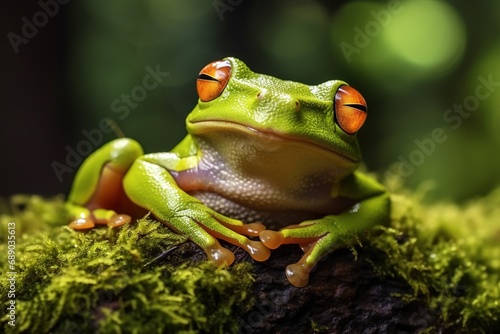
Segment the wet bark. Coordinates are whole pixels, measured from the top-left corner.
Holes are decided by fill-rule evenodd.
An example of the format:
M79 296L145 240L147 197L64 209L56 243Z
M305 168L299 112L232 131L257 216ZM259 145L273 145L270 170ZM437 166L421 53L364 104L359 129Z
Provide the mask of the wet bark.
M412 294L412 290L402 279L382 278L376 274L369 260L375 259L367 248L358 249L357 259L349 249L338 250L328 256L311 274L309 284L303 288L296 288L289 283L285 276L285 269L288 264L298 261L302 253L297 245L285 245L273 251L270 259L261 263L255 262L242 250L227 244L223 245L236 252L236 261L246 261L253 264L256 281L252 288L256 301L251 310L245 314L235 315L240 325L240 333L360 333L364 334L393 333L403 334L408 333L418 333L427 329L432 333L461 333L460 328L445 328L438 311L429 309L424 302L405 302L401 296ZM205 255L193 244L189 242L180 246L172 260L179 255L179 262L185 261L188 256L195 261L204 261Z
M289 283L285 276L286 265L298 260L302 254L296 245L289 245L273 252L270 260L263 263L254 263L256 278L253 290L257 300L251 311L239 317L240 333L365 333L416 333L431 327L433 333L458 333L457 329L444 329L441 324L439 314L434 310L429 310L423 302L404 302L401 296L413 292L402 280L382 278L376 275L372 266L368 261L368 251L364 249L359 250L357 260L349 249L339 250L329 255L327 259L321 262L311 275L309 283L305 288L296 288Z

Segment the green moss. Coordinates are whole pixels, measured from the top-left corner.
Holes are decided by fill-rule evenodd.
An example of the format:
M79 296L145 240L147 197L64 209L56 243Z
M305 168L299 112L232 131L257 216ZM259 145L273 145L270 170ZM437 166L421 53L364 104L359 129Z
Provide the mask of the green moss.
M36 196L16 196L9 202L0 202L0 270L0 317L2 326L9 331L7 308L9 301L9 265L7 251L8 223L15 222L16 250L16 330L40 333L86 332L119 333L125 330L134 333L152 332L207 333L237 332L237 318L252 306L251 285L253 281L250 264L238 264L226 270L214 268L210 263L185 263L175 265L167 260L159 260L150 265L145 265L160 254L173 249L187 240L148 217L119 229L100 228L84 233L74 231L66 227L68 218L61 198L46 200ZM473 332L492 332L500 326L500 189L483 198L460 205L449 203L426 203L424 189L413 194L397 187L393 192L392 224L372 230L365 246L375 269L382 277L392 277L407 283L413 294L399 296L407 301L416 301L427 306L445 327ZM315 331L321 331L321 324L312 324ZM426 332L433 333L430 322Z
M95 229L86 233L76 232L64 226L67 222L62 200L43 201L38 197L23 197L24 210L17 212L9 207L9 214L3 214L0 222L2 231L7 231L7 223L13 220L16 224L16 318L16 331L27 331L35 333L60 332L84 332L119 333L125 328L132 333L156 332L203 333L235 332L237 323L232 314L243 313L251 304L252 298L248 292L253 281L248 264L235 265L228 270L216 268L208 263L172 265L166 261L158 261L153 265L144 265L151 259L185 241L183 237L171 232L158 222L146 218L120 229L112 230L104 228ZM0 247L1 256L0 299L2 306L0 313L2 325L5 329L12 332L6 308L9 302L9 264L3 254L7 254L7 247L4 241Z
M465 329L469 332L492 332L500 326L500 188L483 198L474 200L462 205L447 203L430 204L425 202L426 189L413 194L398 190L392 197L393 206L391 226L378 229L370 239L369 245L372 249L374 267L383 276L404 279L412 289L414 294L401 297L409 301L414 300L424 301L447 326Z

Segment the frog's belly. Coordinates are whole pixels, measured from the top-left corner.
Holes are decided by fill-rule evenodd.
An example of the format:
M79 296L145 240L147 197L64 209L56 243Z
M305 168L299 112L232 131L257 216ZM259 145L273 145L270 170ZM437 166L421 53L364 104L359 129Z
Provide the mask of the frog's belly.
M338 213L350 207L355 203L352 200L344 198L337 198L336 201L332 201L330 206L321 212L317 211L309 211L301 209L295 209L291 208L287 210L265 210L253 208L240 203L235 202L216 193L205 191L197 191L190 193L195 197L214 210L229 217L240 220L246 223L257 222L262 222L269 228L274 229L278 229L291 224L297 224L307 220L324 217L325 215Z
M241 220L247 223L260 221L269 227L273 226L295 224L307 220L340 213L355 204L355 200L347 198L331 196L332 182L320 182L316 180L325 180L324 175L305 179L303 183L308 186L300 186L283 189L279 187L273 187L272 182L263 182L262 179L258 180L241 177L234 173L224 173L219 170L215 175L199 169L195 169L177 173L172 173L179 187L189 194L197 198L209 207L220 213L232 218Z
M181 189L199 199L208 206L227 216L247 222L260 221L266 225L282 223L286 225L341 212L354 204L352 199L332 196L332 193L338 192L342 178L350 171L335 155L320 153L313 155L307 153L316 149L307 146L308 151L300 153L290 148L283 142L269 144L256 142L254 137L243 137L233 134L220 140L205 141L198 139L198 145L203 153L202 158L194 168L178 172L171 171L172 175ZM235 146L229 149L226 143L230 143Z

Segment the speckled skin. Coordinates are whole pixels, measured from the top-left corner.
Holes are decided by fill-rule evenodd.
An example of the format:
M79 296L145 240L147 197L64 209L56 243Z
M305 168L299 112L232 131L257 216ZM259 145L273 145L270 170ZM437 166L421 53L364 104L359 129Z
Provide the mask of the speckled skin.
M366 105L356 90L345 90L338 105L339 87L347 87L344 82L333 80L313 87L251 72L245 64L232 57L224 61L211 63L225 67L227 84L221 85L202 70L198 83L210 85L209 98L205 98L205 92L199 88L200 101L187 118L188 136L170 152L143 155L141 146L131 138L118 139L106 145L87 159L77 174L68 201L68 207L76 218L72 226L76 228L88 228L100 221L118 225L129 219L126 210L118 215L114 204L144 209L203 248L210 260L220 265L230 265L234 260L234 255L218 243L216 239L222 239L244 248L255 260L264 261L270 256L270 250L286 243L298 243L306 253L300 261L287 267L286 276L293 285L302 286L307 284L310 271L323 256L346 243L362 230L385 221L389 211L388 195L377 182L356 170L361 160L355 132L363 123L350 120L366 113ZM212 88L220 89L214 96ZM247 237L259 237L259 242ZM278 232L269 229L284 228ZM108 203L110 197L117 200Z
M316 169L306 168L289 168L290 164L303 164L308 157L295 154L297 147L288 147L282 143L265 146L273 150L255 150L255 138L237 133L223 134L216 132L196 141L203 155L197 168L176 173L172 173L179 187L201 200L206 205L223 214L247 223L262 221L268 228L274 223L273 227L283 227L287 225L299 223L306 219L319 218L327 214L338 213L355 203L351 199L330 196L332 189L341 171L337 170L333 161L325 160L324 165L318 164ZM236 148L227 157L220 152L228 150L217 145L225 145L226 141ZM282 141L275 138L268 138L269 141ZM269 170L268 166L274 166L273 171ZM307 145L298 142L297 146ZM292 155L297 161L292 161ZM280 167L278 162L284 162ZM280 154L288 156L282 158Z

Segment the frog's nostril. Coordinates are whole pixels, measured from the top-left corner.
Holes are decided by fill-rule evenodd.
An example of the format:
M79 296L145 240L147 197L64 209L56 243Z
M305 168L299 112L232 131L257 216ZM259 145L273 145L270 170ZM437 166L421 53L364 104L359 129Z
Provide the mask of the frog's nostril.
M295 112L298 112L296 113L300 112L301 108L301 105L299 100L295 100Z

